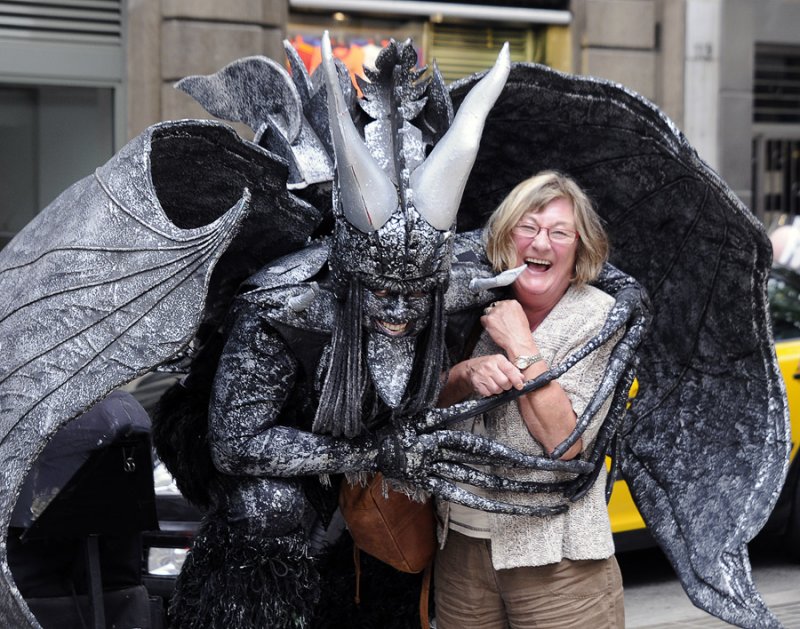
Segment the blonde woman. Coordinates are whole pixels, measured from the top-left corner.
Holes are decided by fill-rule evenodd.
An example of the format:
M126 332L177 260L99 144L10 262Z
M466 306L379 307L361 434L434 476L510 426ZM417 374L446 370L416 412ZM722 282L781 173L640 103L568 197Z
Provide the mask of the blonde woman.
M599 331L615 300L587 283L597 278L608 253L608 238L587 196L571 178L548 170L519 183L492 215L486 229L486 251L496 271L528 265L511 287L509 298L490 305L481 319L483 333L470 357L452 367L439 400L443 407L473 396L486 396L522 386L571 354ZM624 614L621 577L616 561L604 495L604 470L591 490L565 513L541 518L492 514L445 502L438 504L441 547L437 555L435 573L437 629L580 627L624 627ZM532 454L551 453L571 432L602 377L618 335L557 380L475 420L462 428L484 434ZM562 458L573 458L590 448L609 406L609 400L580 439ZM524 480L555 481L564 479L556 472L502 470L503 474ZM513 495L514 501L545 505L558 501L558 495Z

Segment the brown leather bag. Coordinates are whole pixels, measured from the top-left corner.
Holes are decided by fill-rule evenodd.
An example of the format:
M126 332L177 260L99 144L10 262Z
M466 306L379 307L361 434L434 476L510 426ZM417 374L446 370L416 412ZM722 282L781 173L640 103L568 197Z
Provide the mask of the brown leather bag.
M421 572L431 563L436 550L436 527L433 503L430 498L424 502L415 501L400 492L387 488L387 496L384 497L383 476L378 472L369 481L366 486L350 485L346 480L342 482L339 499L340 509L356 546L365 552L403 572L414 573Z
M436 527L433 502L429 497L425 502L415 501L404 494L387 487L385 498L382 473L376 473L365 486L351 485L345 480L341 484L339 506L354 542L354 559L356 567L356 604L360 603L360 549L403 572L413 573L424 572L420 595L419 612L421 629L429 629L428 612L428 602L433 558L436 551Z

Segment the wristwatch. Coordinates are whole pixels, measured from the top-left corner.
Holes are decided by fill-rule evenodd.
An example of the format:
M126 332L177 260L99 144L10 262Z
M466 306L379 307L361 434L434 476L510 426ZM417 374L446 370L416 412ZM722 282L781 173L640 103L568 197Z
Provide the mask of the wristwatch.
M541 354L534 354L536 355L523 356L519 356L515 358L513 362L516 367L521 371L522 371L534 364L538 362L543 360Z

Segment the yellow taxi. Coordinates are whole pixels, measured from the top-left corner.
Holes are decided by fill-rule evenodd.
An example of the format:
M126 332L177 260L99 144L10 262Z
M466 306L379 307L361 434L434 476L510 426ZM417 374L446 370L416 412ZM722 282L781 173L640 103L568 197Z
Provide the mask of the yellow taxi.
M800 460L797 456L800 432L800 275L787 269L775 267L772 271L768 290L777 358L786 387L790 416L792 443L790 458L792 463L782 492L771 517L764 529L764 533L784 535L788 550L800 559ZM649 546L655 543L634 503L628 487L624 480L616 480L608 508L617 551L632 550ZM630 393L632 397L636 395L637 385L635 381Z

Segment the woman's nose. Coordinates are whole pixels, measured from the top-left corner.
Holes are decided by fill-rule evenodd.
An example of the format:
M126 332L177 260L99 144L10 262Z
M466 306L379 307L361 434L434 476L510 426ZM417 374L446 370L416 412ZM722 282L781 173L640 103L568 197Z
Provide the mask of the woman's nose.
M544 229L540 229L538 233L531 239L530 244L533 245L535 244L538 248L550 248L551 242L550 243L549 233Z

